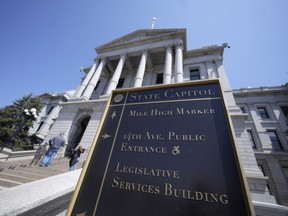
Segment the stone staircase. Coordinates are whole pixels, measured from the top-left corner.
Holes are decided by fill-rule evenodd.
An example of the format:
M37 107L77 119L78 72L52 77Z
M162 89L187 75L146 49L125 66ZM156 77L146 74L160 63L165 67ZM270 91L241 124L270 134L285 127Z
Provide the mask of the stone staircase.
M29 165L32 159L24 159L15 161L0 161L0 190L1 190L30 182L35 181L52 176L53 176L67 172L69 172L69 159L64 157L60 158L55 158L49 167L42 167L34 165ZM81 168L84 163L80 161L77 165L77 169Z

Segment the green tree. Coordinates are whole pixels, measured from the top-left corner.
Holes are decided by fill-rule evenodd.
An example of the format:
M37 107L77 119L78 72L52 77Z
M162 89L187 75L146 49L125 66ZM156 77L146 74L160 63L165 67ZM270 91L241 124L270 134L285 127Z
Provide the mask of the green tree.
M41 108L40 103L40 99L36 97L32 97L32 94L29 94L13 102L13 105L7 106L0 109L0 145L8 147L14 150L25 150L34 149L31 141L31 137L29 137L28 132L29 129L33 124L34 119L28 118L24 113L24 109L28 109L35 108L39 111Z

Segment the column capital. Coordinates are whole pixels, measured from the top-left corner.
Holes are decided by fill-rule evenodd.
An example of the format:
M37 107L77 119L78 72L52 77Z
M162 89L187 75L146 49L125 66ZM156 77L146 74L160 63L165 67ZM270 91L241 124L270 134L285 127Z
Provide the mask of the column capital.
M174 44L166 44L165 47L166 49L171 48L172 48Z
M183 49L183 41L182 40L175 43L174 44L176 48L180 48Z
M94 60L95 63L100 60L100 57L95 57Z
M101 60L102 62L102 60L106 61L107 59L107 57L105 56L98 56L97 59Z
M127 53L123 53L119 55L121 59L123 57L126 58L127 58Z
M101 63L103 63L105 65L107 61L107 57L101 57Z
M141 49L141 54L145 53L148 54L149 50L150 49L143 49L142 51Z

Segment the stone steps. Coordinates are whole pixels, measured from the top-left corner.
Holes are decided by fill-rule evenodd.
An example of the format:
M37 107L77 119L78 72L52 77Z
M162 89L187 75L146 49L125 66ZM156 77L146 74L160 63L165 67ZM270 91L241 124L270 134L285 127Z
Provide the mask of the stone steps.
M50 174L42 171L43 172L37 172L37 170L34 170L30 171L29 169L29 177L36 180L44 178L50 176ZM7 174L16 175L20 177L24 177L27 176L27 170L23 169L25 170L14 170L6 169L5 172ZM2 172L0 172L0 173L4 173Z
M62 173L66 171L68 171L68 167L69 161L54 162L47 168L45 168L37 166L29 165L30 161L31 160L26 160L28 161L14 162L0 162L0 170L3 169L1 172L3 172L4 169L9 170L27 172L29 168L29 173L46 174L50 175L54 173Z
M24 177L18 176L13 174L1 173L0 174L0 179L7 179L7 180L19 183L27 183L35 180L35 179Z
M52 163L51 163L49 167L42 167L34 165L29 165L32 159L28 159L13 161L0 161L0 190L7 188L14 187L18 185L24 184L46 178L52 176L58 175L69 171L69 158L61 158L59 159L54 159ZM77 165L77 168L81 168L84 163L80 161Z
M18 182L14 182L6 179L0 179L1 190L7 188L14 187L20 185L22 184Z

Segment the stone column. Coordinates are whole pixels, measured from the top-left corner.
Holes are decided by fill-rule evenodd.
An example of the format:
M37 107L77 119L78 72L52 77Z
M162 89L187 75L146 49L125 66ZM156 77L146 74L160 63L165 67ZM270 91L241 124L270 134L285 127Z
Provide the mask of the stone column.
M172 49L171 45L169 46L167 46L166 49L165 63L164 70L163 83L165 84L169 84L171 83L172 71Z
M145 51L143 51L140 62L137 72L136 77L134 83L134 87L141 87L142 85L144 75L146 64L148 52L146 49Z
M62 108L62 106L58 104L52 109L52 110L47 117L45 121L41 127L36 133L37 136L42 138L43 140L49 132L51 126L54 122L54 119L57 119L58 115Z
M82 96L87 100L89 100L90 96L91 96L98 81L101 73L104 68L106 63L106 59L104 58L102 58L100 63L92 77L85 90Z
M109 95L112 91L116 89L118 82L120 78L123 67L126 59L126 55L124 54L122 55L121 56L119 62L115 71L111 79L108 87L106 93L106 95Z
M74 97L78 98L81 97L82 94L87 85L95 71L96 67L97 68L99 61L98 59L97 59L91 68L88 73L85 77L84 79L77 90L74 95Z
M180 42L176 44L175 51L176 55L175 53L175 81L176 83L183 82L183 57L182 48L183 50L182 42Z

